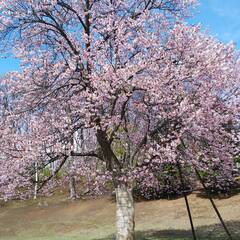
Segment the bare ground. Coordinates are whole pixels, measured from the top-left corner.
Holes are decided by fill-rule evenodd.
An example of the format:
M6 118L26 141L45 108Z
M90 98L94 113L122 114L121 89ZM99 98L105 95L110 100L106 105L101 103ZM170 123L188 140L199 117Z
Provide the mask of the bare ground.
M74 202L68 201L64 195L58 195L51 198L27 201L16 201L5 204L0 207L0 240L94 240L113 239L115 228L115 202L108 197L104 197L100 199L80 200ZM189 222L183 197L175 200L163 200L143 202L136 203L136 221L137 239L180 240L191 240L191 234ZM208 199L192 194L189 199L196 229L198 239L211 240L228 240ZM224 199L215 199L216 204L232 234L235 240L240 240L240 194Z

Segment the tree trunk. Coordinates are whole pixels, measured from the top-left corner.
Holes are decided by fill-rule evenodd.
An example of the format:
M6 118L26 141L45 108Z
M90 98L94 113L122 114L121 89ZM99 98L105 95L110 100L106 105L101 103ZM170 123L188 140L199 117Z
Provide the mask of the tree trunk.
M37 199L37 195L38 185L38 163L35 163L35 167L34 165L35 169L35 177L34 192L34 197L32 198Z
M76 182L75 175L73 169L73 164L74 158L70 156L68 160L68 169L69 185L69 199L74 200L76 200L78 197L76 189Z
M76 183L75 178L71 173L69 176L69 199L70 199L74 200L78 198L77 192L76 189Z
M117 211L116 215L117 235L116 240L133 240L135 239L134 232L135 223L134 222L134 204L133 200L132 191L128 190L126 186L120 185L122 186L117 187L115 191L116 191L116 203L117 207L116 211Z

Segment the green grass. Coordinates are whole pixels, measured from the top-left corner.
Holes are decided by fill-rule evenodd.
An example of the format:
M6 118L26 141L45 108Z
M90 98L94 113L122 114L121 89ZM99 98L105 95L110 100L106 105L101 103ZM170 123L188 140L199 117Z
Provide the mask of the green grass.
M64 236L60 233L54 232L50 230L44 232L35 229L31 230L27 229L22 229L20 233L16 236L0 238L2 240L62 240L111 240L115 239L113 234L109 234L109 229L103 227L103 228L96 230L93 229L92 231L88 229L85 233L76 231L73 233L68 234L64 234ZM188 230L179 230L171 229L173 230L148 231L142 232L136 231L136 239L139 240L192 240L191 232ZM220 229L220 225L214 225L212 226L197 228L197 240L226 240L227 238L224 232ZM235 231L235 240L238 240L240 231L239 228L240 223L230 223L231 228L232 232ZM235 225L235 230L233 229Z

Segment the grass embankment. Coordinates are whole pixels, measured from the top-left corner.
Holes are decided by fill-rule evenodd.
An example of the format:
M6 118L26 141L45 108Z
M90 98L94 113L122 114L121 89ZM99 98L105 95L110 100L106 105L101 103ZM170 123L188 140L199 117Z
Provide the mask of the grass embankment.
M58 195L50 198L27 201L15 201L7 203L0 207L0 240L95 240L114 239L113 234L115 230L115 203L109 198L105 197L100 199L80 200L73 202L66 200L66 196L62 195ZM137 239L141 240L145 239L154 240L188 240L192 239L186 210L183 197L175 200L163 200L143 202L136 203L136 221ZM189 198L196 228L198 239L211 240L226 240L227 238L217 219L208 199L197 197L194 193ZM215 201L231 232L235 235L236 240L240 239L240 193L230 198Z

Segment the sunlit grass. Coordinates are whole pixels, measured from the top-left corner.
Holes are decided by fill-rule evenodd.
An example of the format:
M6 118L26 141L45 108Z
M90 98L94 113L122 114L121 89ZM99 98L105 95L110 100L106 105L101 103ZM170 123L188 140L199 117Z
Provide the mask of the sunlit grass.
M103 198L96 200L81 200L74 202L67 200L66 193L59 193L51 197L26 201L13 201L1 205L0 210L0 240L114 240L115 224L115 202L108 198ZM183 230L189 228L189 223L183 199L179 199L168 201L167 200L140 202L136 204L136 240L192 240L191 230ZM227 238L223 229L216 218L207 223L208 219L215 216L211 209L207 199L194 196L189 196L194 216L194 223L196 223L196 232L198 240L226 240ZM235 234L235 240L239 239L240 232L239 209L239 204L240 194L228 199L216 201L220 208L222 214L229 217L226 223L231 233Z

